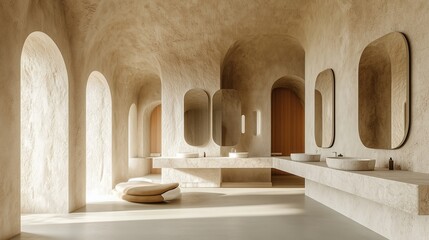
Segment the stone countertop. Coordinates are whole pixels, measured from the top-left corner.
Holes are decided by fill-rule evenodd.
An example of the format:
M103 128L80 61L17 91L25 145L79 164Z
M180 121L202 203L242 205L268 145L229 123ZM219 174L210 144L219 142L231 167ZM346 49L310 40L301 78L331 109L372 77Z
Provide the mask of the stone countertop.
M325 162L296 162L286 158L273 158L273 168L288 172L302 177L312 181L320 183L379 203L385 205L413 214L420 215L429 215L429 174L395 170L396 171L390 171L386 169L377 169L374 171L345 171L328 168Z
M157 168L261 168L273 168L291 173L302 177L308 180L320 183L325 185L385 205L416 215L429 215L429 174L395 170L396 171L390 171L386 169L377 169L374 171L344 171L329 168L324 161L320 162L299 162L293 161L288 157L260 157L240 158L218 157L192 158L164 157L153 158L153 165Z
M212 157L190 158L168 157L158 157L153 159L153 166L156 168L272 168L272 157L259 157L241 158L219 157Z

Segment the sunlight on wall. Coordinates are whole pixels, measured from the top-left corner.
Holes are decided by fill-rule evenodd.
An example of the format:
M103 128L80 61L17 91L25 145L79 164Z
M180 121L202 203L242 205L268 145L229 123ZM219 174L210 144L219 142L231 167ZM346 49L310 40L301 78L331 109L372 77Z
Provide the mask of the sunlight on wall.
M108 84L105 78L100 72L95 71L90 74L87 85L86 94L86 187L87 201L92 199L99 195L103 195L111 193L112 187L112 103L110 91Z
M138 156L137 139L137 108L135 104L132 104L129 111L128 126L128 156L131 158L136 157Z
M34 32L29 35L24 44L21 57L21 212L26 213L50 213L67 212L68 206L68 79L66 66L59 49L50 37L41 32Z

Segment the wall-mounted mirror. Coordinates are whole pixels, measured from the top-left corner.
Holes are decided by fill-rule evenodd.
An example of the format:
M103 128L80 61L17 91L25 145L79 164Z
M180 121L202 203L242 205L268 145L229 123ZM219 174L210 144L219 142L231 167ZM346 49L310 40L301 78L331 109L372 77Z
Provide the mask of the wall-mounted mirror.
M213 127L213 139L215 143L221 146L233 146L238 144L240 138L241 132L241 103L238 91L233 89L221 89L216 92L213 97L213 119L212 123Z
M332 69L327 69L318 74L316 79L315 88L315 114L314 112L315 120L315 134L316 146L324 148L328 148L332 146L334 141L335 131L335 85L334 74Z
M369 44L364 50L361 56L359 64L358 102L359 126L359 134L362 142L367 148L386 149L394 149L399 147L405 142L409 127L409 111L410 107L409 94L409 52L407 40L404 35L398 32L393 32L382 37Z
M184 132L185 140L189 145L196 146L200 146L206 143L209 139L209 98L207 94L204 90L200 89L191 89L185 94L184 99Z

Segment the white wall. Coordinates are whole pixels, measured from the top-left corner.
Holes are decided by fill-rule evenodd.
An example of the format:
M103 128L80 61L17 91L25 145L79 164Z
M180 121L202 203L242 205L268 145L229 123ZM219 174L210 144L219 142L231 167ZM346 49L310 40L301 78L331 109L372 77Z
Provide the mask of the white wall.
M21 60L21 212L26 213L49 213L68 212L68 162L69 153L68 100L68 80L66 67L60 51L50 37L41 32L32 32L24 43Z
M87 201L98 195L109 194L113 188L112 175L113 171L112 166L112 103L110 91L107 81L103 75L99 72L95 71L91 73L88 79L86 103L86 187Z

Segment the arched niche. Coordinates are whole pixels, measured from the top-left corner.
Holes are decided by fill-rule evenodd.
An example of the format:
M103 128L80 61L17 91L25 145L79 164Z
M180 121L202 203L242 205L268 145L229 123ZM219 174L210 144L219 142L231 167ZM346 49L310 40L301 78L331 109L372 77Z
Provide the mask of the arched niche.
M130 108L129 110L128 121L128 154L130 158L134 158L138 156L137 135L137 108L136 104L133 103Z
M374 41L367 46L362 53L359 64L358 75L358 97L359 135L362 142L367 148L386 149L394 149L400 147L405 141L409 127L409 111L410 107L409 94L409 52L407 40L404 35L398 32L393 32L382 37Z
M34 32L29 35L24 43L21 56L21 212L26 213L55 213L68 211L69 141L69 126L68 122L69 112L69 95L67 69L61 53L54 41L47 35L41 32Z
M272 86L271 103L271 152L277 155L288 156L292 153L304 152L305 144L305 116L304 112L305 108L305 93L304 80L295 76L286 76L277 80Z
M89 75L86 92L86 189L87 201L91 201L99 196L109 194L112 189L112 104L111 93L106 79L102 73L95 71Z
M204 90L200 89L192 89L187 91L184 97L184 136L185 140L189 145L194 146L199 146L203 145L207 143L209 139L209 98L207 94Z
M231 89L221 89L216 92L213 96L212 105L212 129L213 139L216 144L220 146L233 146L239 143L241 135L241 103L239 94L237 90Z
M315 139L317 147L327 148L331 147L334 141L335 131L335 123L334 125L335 117L335 86L334 73L332 69L327 69L318 74L316 79L315 88L315 105L314 103L315 109L314 115L315 119Z
M153 109L150 114L150 143L149 141L150 147L150 154L156 156L161 154L161 150L162 140L161 142L162 132L161 126L162 120L162 108L161 104L157 104Z

